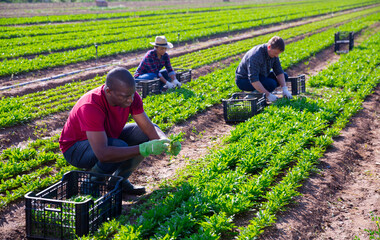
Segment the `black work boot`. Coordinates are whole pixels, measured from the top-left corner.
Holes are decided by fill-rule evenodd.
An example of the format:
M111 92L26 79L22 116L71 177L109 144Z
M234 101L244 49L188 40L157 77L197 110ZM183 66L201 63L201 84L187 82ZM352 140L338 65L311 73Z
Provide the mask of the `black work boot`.
M141 195L146 193L146 191L144 187L140 186L136 186L132 185L128 179L129 177L132 173L142 161L145 157L139 156L134 158L133 158L126 161L115 171L113 175L115 176L119 176L123 177L122 185L123 187L123 192L128 194L135 195Z
M145 187L141 186L136 186L132 185L128 179L126 179L125 181L124 179L122 186L123 184L123 192L127 194L134 195L142 195L146 193L146 191Z

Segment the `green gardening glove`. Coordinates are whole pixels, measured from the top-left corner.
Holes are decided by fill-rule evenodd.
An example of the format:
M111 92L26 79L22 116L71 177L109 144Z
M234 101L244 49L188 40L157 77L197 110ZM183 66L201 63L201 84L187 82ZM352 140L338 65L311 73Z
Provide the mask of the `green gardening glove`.
M158 140L153 140L140 144L139 147L140 154L145 157L146 157L152 154L154 155L158 155L162 153L167 151L169 147L170 140L168 139L156 139Z
M179 153L181 149L181 143L178 141L171 141L170 144L168 151L171 155L177 156Z

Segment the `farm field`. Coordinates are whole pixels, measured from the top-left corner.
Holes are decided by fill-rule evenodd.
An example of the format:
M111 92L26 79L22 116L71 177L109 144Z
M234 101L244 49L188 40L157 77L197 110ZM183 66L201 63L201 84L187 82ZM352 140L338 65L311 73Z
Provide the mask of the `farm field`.
M149 192L141 197L123 196L123 216L104 225L91 239L262 239L355 239L370 239L366 229L376 229L375 222L371 220L371 213L380 217L380 103L379 35L380 1L351 1L344 2L337 1L288 1L244 1L204 5L200 2L183 1L183 8L159 7L155 10L138 9L110 11L94 20L92 14L66 15L55 12L49 16L49 22L37 17L0 19L2 31L0 47L2 51L0 126L1 147L0 194L0 234L6 239L22 239L26 237L23 195L29 191L45 187L59 180L64 172L74 169L66 163L58 149L57 140L70 109L82 94L104 82L104 75L115 66L125 66L133 72L156 34L166 34L176 47L169 51L173 66L193 69L193 79L180 89L144 98L144 108L150 118L169 134L184 134L183 149L178 157L161 156L148 157L130 177L132 183L148 186ZM280 57L284 69L291 76L307 74L307 92L291 101L280 100L246 122L237 125L224 123L221 100L239 91L234 83L234 72L243 54L256 44L266 42L273 34L283 37L287 45L286 50ZM338 31L355 31L355 49L346 54L336 55L333 50L334 34ZM36 80L90 67L97 68L45 81ZM94 59L93 40L109 52ZM144 29L145 34L131 36L122 32ZM102 27L97 26L107 26L109 37L121 36L110 41ZM78 41L78 34L84 35L89 41ZM242 15L261 13L251 19ZM170 20L170 24L160 23L157 19ZM174 103L171 107L165 104L169 99ZM157 21L151 25L144 23L152 20ZM181 39L177 37L179 27ZM208 15L209 21L202 20ZM166 27L167 35L161 28Z

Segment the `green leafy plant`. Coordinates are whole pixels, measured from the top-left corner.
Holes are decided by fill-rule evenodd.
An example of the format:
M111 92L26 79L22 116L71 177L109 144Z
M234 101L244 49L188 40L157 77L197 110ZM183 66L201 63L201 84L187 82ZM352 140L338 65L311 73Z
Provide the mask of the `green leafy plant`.
M368 229L363 229L368 233L369 239L380 240L380 217L375 215L373 212L370 213L372 221L374 222L376 226L374 230ZM361 239L357 236L355 236L354 240L359 240Z

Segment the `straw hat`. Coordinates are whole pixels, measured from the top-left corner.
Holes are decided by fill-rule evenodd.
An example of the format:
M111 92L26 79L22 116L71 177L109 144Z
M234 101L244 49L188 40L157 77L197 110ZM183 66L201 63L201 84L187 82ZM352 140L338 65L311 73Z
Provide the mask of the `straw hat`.
M173 48L173 44L167 41L167 40L165 36L156 36L155 41L156 42L151 42L149 43L155 46L157 46L169 48Z

